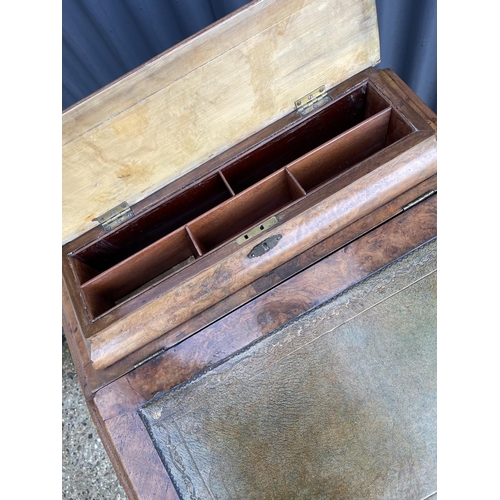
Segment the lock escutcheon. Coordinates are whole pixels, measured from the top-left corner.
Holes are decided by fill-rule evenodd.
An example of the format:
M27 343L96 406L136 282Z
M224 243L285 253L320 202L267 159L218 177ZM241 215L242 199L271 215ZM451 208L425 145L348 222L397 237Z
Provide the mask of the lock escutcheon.
M248 255L249 258L253 258L258 257L263 255L269 251L277 245L278 242L282 237L281 233L277 235L274 235L270 237L263 241L252 249Z

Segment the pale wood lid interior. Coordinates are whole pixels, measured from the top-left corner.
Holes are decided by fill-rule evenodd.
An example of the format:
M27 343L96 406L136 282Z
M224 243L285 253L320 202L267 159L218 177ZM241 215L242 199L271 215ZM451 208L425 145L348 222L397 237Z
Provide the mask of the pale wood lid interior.
M368 67L378 64L380 56L375 0L264 0L255 2L161 55L63 113L63 149L62 156L63 178L63 244L95 226L93 219L123 201L133 204L182 175L293 110L295 100L321 85L331 88Z

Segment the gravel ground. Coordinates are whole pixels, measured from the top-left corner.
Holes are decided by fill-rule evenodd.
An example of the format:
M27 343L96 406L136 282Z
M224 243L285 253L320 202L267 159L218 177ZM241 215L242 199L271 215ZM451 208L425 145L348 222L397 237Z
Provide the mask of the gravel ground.
M62 359L62 500L126 500L127 498L119 482L112 466L105 452L101 441L93 424L84 399L67 343L63 334Z

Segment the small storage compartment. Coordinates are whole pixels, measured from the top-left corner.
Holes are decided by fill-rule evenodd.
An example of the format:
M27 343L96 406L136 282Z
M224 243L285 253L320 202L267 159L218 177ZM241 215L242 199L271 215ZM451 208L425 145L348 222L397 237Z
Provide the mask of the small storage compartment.
M94 318L124 300L132 292L138 293L140 289L152 284L157 281L180 269L195 259L198 254L186 228L181 228L164 237L90 280L81 286L88 303L90 313Z
M164 201L136 216L115 230L71 254L72 269L81 288L90 318L94 320L146 289L176 273L204 255L235 239L247 230L304 198L326 184L331 185L328 195L337 189L334 180L365 160L411 133L413 129L377 90L368 83L363 83L335 101L325 104L323 108L216 168L208 175L187 186Z
M200 246L203 254L213 249L244 231L248 228L288 205L293 201L302 197L305 193L291 176L285 170L280 170L225 203L202 216L188 225Z

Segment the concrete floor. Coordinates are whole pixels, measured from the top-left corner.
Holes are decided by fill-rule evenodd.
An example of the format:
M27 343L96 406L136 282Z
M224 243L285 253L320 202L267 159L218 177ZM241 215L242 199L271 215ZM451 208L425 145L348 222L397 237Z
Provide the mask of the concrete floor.
M106 454L93 424L84 399L67 343L63 334L62 357L62 500L126 500L127 498L119 482L112 466Z

